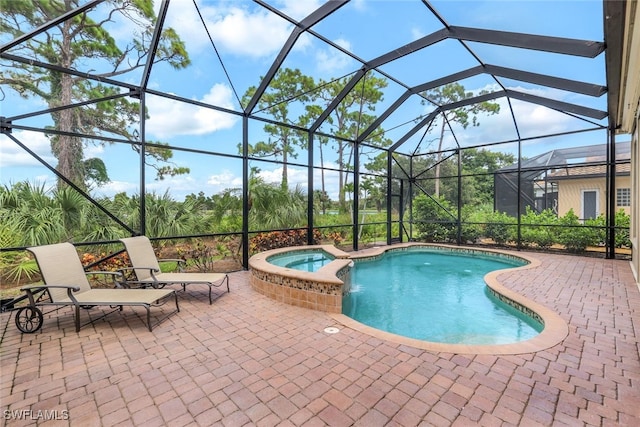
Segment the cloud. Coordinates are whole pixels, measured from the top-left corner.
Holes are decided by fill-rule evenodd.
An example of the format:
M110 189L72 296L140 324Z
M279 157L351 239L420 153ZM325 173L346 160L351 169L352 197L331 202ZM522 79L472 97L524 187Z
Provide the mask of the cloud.
M9 138L3 135L0 138L0 167L4 168L9 167L16 167L39 166L42 164ZM55 165L57 162L51 151L49 139L43 133L24 131L17 131L12 134L16 139L25 145L31 150L46 161Z
M238 3L224 2L215 6L210 6L198 0L200 13L206 25L206 30L202 25L202 21L191 1L182 0L171 2L168 15L167 24L176 30L179 35L185 42L190 53L196 53L205 48L211 48L211 43L207 31L217 48L224 52L240 56L247 56L255 58L269 57L279 51L291 32L292 26L289 22L263 8L238 7ZM286 1L285 11L290 11L292 15L296 16L301 14L306 15L315 8L318 2L294 1ZM303 38L298 41L306 44Z
M242 177L234 175L230 170L222 170L222 173L211 175L203 179L190 175L183 175L165 178L165 179L146 183L146 188L147 192L154 192L157 194L163 194L168 191L172 198L176 200L182 200L187 194L196 194L201 191L208 195L218 194L224 190L230 188L241 188L242 184ZM110 195L125 191L129 194L139 193L139 185L120 181L118 182L112 182L100 188L99 190Z
M415 41L420 39L426 35L422 29L416 27L412 27L414 28L411 28L411 32L412 40Z
M257 175L267 183L272 184L280 184L282 180L283 167L278 167L271 170L261 170ZM306 188L306 180L303 180L303 176L304 174L302 170L289 167L287 169L287 177L289 185L293 186L304 183L304 188Z
M147 183L146 188L148 192L154 192L158 194L163 194L168 191L173 200L183 200L187 194L198 194L201 190L206 195L220 194L224 190L234 188L241 188L243 182L242 177L227 169L223 169L220 173L211 175L204 179L191 176L183 176L169 177L162 180ZM139 187L137 183L121 181L112 181L94 191L99 196L113 197L117 193L125 192L129 195L139 194ZM294 188L298 186L306 191L308 187L307 182L307 169L289 166L288 171L289 188ZM325 184L330 197L334 200L338 200L338 173L329 169L325 174ZM279 185L282 178L282 166L269 170L263 170L257 175L267 183ZM314 182L316 189L320 189L321 183L321 173L319 169L314 169ZM336 167L329 163L326 167Z
M520 135L526 137L543 134L549 134L567 131L572 129L577 120L567 115L537 104L513 99L511 104ZM516 137L513 120L509 111L509 104L506 98L500 98L496 100L500 106L500 115L490 116L479 117L481 129L486 123L489 127L493 127L499 131L505 131L510 130L506 136L498 140L510 139ZM547 98L563 101L567 94L559 90L548 88L528 88L520 86L507 88L520 92Z
M197 193L196 189L200 189L202 187L194 177L181 175L181 176L168 177L162 180L148 182L146 185L146 190L149 194L152 192L162 196L167 191L174 200L182 200L188 194ZM140 188L138 183L114 180L96 189L95 193L108 197L112 197L116 194L124 192L131 196L131 195L140 193Z
M200 188L199 182L192 176L188 175L180 175L178 176L168 177L162 180L153 181L146 184L146 188L148 192L152 191L158 194L163 194L168 189L170 194L175 197L175 194L186 194L197 193L196 189Z
M238 120L236 116L228 114L215 110L201 107L164 98L150 96L148 105L150 118L147 122L147 132L161 139L182 135L201 135L233 127ZM216 83L200 101L206 103L231 109L233 105L232 100L232 92L228 86Z
M509 109L512 108L521 138L525 138L577 130L585 127L584 122L570 116L554 110L534 103L512 99L510 105L506 98L502 97L491 101L500 105L500 112L495 115L480 114L478 118L479 126L475 127L469 126L465 129L456 124L452 124L457 139L462 147L517 139L518 136L512 115ZM520 86L512 86L507 88L523 93L566 102L571 95L566 92L551 88L531 88ZM456 144L451 134L447 132L444 147L452 148ZM497 87L492 85L481 88L475 89L468 89L476 93L484 90L491 91L501 90ZM436 127L431 131L435 136L439 131L440 120L437 120ZM431 145L431 149L436 150L437 144ZM508 148L495 147L499 150Z
M354 0L352 1L354 9L362 11L362 10L366 10L368 8L368 4L367 3L371 0Z
M85 158L102 158L104 154L106 148L102 145L89 145L84 149L83 153Z
M237 188L242 186L243 182L242 177L236 176L229 170L224 170L219 174L209 176L206 183L213 188L217 190L213 192L215 193L230 188Z
M321 72L330 74L332 73L336 73L349 68L355 61L347 55L329 46L325 49L319 49L316 54L316 61L318 69ZM338 39L333 42L349 51L351 50L351 45L349 41L342 39Z
M284 13L293 18L300 20L307 16L316 10L321 6L322 2L317 0L306 0L302 1L298 0L282 0L283 5L282 9Z
M122 193L126 193L130 196L134 194L139 194L139 186L134 183L122 181L111 181L101 186L94 191L99 196L113 197L115 194Z
M291 167L286 168L288 172L287 176L289 188L293 188L298 186L308 192L308 177L306 169ZM326 188L330 198L334 200L338 200L338 185L339 177L337 172L332 170L325 170L325 174L324 179ZM271 170L261 170L257 175L267 183L274 184L280 184L282 180L282 172L283 168L281 166ZM314 185L315 189L320 190L321 186L321 169L314 169ZM331 168L337 166L333 164L325 164L325 168Z

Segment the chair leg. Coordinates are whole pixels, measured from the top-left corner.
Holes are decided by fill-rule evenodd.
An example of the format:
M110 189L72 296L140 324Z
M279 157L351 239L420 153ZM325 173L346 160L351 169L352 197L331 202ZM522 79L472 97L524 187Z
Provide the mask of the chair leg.
M80 307L78 304L74 304L75 312L75 324L76 332L79 332L80 330Z
M151 333L152 332L152 328L150 312L150 305L146 305L145 307L147 311L147 323L148 329Z

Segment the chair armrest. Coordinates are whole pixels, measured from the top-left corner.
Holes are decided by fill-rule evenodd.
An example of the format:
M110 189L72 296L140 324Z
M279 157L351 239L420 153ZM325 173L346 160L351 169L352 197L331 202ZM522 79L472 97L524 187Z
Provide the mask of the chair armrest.
M158 263L174 262L176 263L175 270L176 271L180 272L184 272L184 268L186 265L186 261L183 259L171 259L166 258L162 259L157 259Z
M184 264L187 262L183 259L159 259L156 261L161 262L175 262L179 264Z
M76 286L64 285L58 285L43 284L39 285L34 285L26 286L21 288L22 291L26 292L28 298L31 306L36 307L36 301L34 297L34 293L44 291L48 291L53 288L65 289L67 290L67 294L71 301L75 304L77 304L77 299L73 296L73 292L77 292L80 291L80 287ZM50 293L49 296L51 298Z
M79 292L80 288L76 286L64 285L48 285L43 284L39 285L31 285L20 288L20 290L33 293L34 290L45 290L51 288L55 288L70 289L74 292Z
M157 282L157 278L156 278L154 273L160 272L160 270L155 268L149 267L124 267L117 270L122 276L122 280L121 285L126 288L131 288L131 285L140 285L143 287L153 282ZM138 281L137 276L133 279L127 277L127 273L134 272L134 274L136 270L148 270L151 276L151 280ZM131 277L130 273L128 277Z
M123 273L119 271L88 271L85 273L87 276L91 275L98 275L111 276L112 281L116 288L121 288L124 281L125 283L125 278Z
M151 279L142 281L136 280L126 280L122 283L122 287L128 289L133 289L146 288L151 287L155 289L160 289L160 283L154 278Z
M124 268L120 268L116 271L119 272L123 276L126 272L138 270L148 270L153 273L154 272L159 272L160 270L155 268L149 267L122 267Z
M86 273L87 275L92 274L99 274L116 276L120 276L123 274L118 271L87 271Z

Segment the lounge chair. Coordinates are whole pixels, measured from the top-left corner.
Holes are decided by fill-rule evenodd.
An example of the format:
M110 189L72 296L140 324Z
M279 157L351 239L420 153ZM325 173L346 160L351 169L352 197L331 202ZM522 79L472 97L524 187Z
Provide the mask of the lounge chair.
M118 278L122 274L115 272L85 272L74 246L70 243L60 243L48 245L26 248L36 256L36 261L43 279L44 285L35 285L22 288L27 295L30 305L22 308L16 313L16 326L23 332L36 332L42 325L43 314L38 307L51 305L58 306L73 306L75 313L75 324L76 332L80 331L80 309L98 306L110 306L113 310L99 317L99 319L115 311L121 311L123 306L142 307L146 309L147 325L150 332L152 327L150 311L152 307L163 305L173 298L176 306L175 310L158 320L158 323L179 310L177 295L175 291L170 289L127 289L123 288L103 289L93 289L90 284L87 275L99 273L111 274L114 279L114 285L119 286ZM48 292L49 301L41 301Z
M229 290L229 276L225 273L210 273L188 272L182 271L182 265L185 261L181 259L174 259L170 260L164 259L159 260L156 256L150 241L146 236L136 236L134 237L119 239L125 245L132 267L118 270L126 275L128 270L132 270L135 274L135 280L127 280L124 286L151 286L155 288L160 288L165 285L180 284L186 292L186 285L205 285L209 287L209 303L212 304L212 291L213 287L219 287L226 282L227 293ZM161 272L159 263L164 261L173 261L178 263L179 272Z

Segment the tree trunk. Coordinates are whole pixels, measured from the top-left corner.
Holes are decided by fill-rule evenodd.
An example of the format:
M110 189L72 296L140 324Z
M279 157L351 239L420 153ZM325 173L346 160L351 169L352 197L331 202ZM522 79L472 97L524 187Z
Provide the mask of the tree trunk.
M289 145L287 136L284 136L283 142L283 146L282 159L283 159L282 174L281 188L286 191L288 190L288 170L287 166L288 158L288 149Z
M326 202L324 196L326 194L325 183L325 176L324 165L322 144L321 140L319 144L319 149L321 168L321 201L322 211L323 215L326 214Z
M83 161L83 143L81 138L68 135L57 135L51 138L52 151L58 160L57 170L72 182L81 188L86 188ZM52 81L52 99L49 106L71 105L73 100L73 79L70 74L53 72L59 75L59 81L55 84L55 75ZM74 122L74 108L68 108L53 114L52 115L59 131L72 133L78 129ZM71 33L70 21L65 21L62 31L62 41L60 63L61 67L70 68L72 63L71 54ZM58 179L58 187L63 186L63 182Z
M443 143L444 131L446 122L443 114L441 130L440 134L438 148L436 155L435 178L435 185L434 194L436 198L440 196L440 163L442 156L441 152Z
M343 142L338 142L338 165L340 169L338 172L339 178L338 194L339 198L339 205L341 210L346 210L346 203L344 191L345 180L342 169L344 168L343 161L343 151L344 149Z

